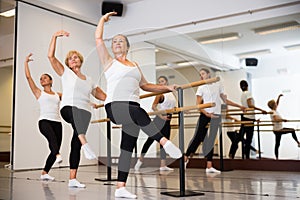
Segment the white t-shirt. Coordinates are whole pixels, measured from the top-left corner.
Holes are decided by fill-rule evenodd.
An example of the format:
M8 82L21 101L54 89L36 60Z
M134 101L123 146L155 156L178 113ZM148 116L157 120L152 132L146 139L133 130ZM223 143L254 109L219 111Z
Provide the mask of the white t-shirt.
M273 129L274 131L281 130L283 127L282 122L271 122L274 124ZM282 118L278 111L274 110L270 111L273 113L270 115L272 121L274 121L274 117L276 116L281 119L282 119Z
M164 101L163 102L158 104L159 110L162 110L171 109L175 107L176 107L177 101L173 93L171 92L163 94L164 98Z
M41 95L40 96L37 100L40 106L40 113L39 120L45 119L48 120L60 122L61 121L59 113L60 98L58 94L57 93L53 94L49 94L43 91L41 91Z
M142 78L140 71L137 66L131 67L125 65L118 61L114 59L112 65L105 71L105 75L107 82L107 95L106 99L104 103L107 104L114 101L130 101L139 103L140 101L140 86L141 76Z
M86 76L86 80L83 80L78 77L72 70L67 67L66 66L63 75L61 76L62 82L63 93L62 97L61 106L59 107L63 108L65 106L74 106L78 108L90 111L91 108L90 103L90 96L93 89L97 87L97 86L92 80L90 77Z
M222 84L219 83L221 82L217 82L215 83L202 85L198 87L196 94L197 96L201 96L203 100L203 103L215 103L215 107L205 108L205 112L217 114L221 114L221 108L222 100L220 96L220 95L224 93L224 88Z
M252 96L251 92L247 91L243 91L242 95L241 96L241 105L247 108L249 108L247 101L248 99L252 99L253 103L252 101L253 105L255 105L254 102L254 100ZM244 117L251 119L255 119L255 115L254 114L252 115L248 114L250 115L246 114L248 115L244 115ZM250 110L252 111L247 111L247 113L254 113L254 110Z

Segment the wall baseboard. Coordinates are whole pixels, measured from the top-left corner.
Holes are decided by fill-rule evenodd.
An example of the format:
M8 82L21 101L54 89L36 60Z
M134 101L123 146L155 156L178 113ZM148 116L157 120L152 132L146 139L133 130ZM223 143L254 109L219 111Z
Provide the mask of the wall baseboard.
M10 152L0 152L0 162L10 162Z

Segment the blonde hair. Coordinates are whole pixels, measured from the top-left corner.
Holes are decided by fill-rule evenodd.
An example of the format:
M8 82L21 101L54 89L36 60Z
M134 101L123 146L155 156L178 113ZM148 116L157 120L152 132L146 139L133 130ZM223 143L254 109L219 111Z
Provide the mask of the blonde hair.
M82 54L75 50L72 50L68 52L66 56L65 61L66 66L70 67L69 66L68 61L70 57L72 57L73 54L76 54L79 58L81 62L81 65L83 63L84 59L82 55Z
M267 104L270 109L274 109L276 103L275 100L271 99L273 100L268 101L268 104Z

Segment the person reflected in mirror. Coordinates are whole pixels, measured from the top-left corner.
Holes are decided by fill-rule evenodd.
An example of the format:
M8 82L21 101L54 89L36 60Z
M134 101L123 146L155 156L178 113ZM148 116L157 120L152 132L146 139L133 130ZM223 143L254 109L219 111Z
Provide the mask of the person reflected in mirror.
M296 132L294 128L289 128L283 127L283 122L287 122L288 120L283 118L277 110L279 104L280 98L284 95L280 94L277 99L276 101L273 99L269 101L268 102L268 106L271 110L272 114L270 114L271 119L274 124L273 127L273 132L275 135L275 146L274 150L276 159L277 161L279 157L279 148L281 140L281 136L284 134L291 133L292 136L296 143L297 143L298 147L300 147L300 143L296 135Z
M228 99L224 91L224 87L220 82L216 82L199 86L196 93L196 104L209 103L215 103L214 107L199 109L200 113L194 135L190 142L185 154L185 165L186 167L190 159L193 155L195 153L201 142L203 142L203 146L202 149L206 159L206 173L222 173L213 167L213 157L215 141L217 134L221 121L221 107L222 101L228 105L232 106L237 107L243 110L246 108ZM207 68L202 68L199 72L201 80L206 80L211 78L210 72ZM207 135L208 129L208 125L210 122L209 128L210 132Z
M168 93L162 94L156 96L153 102L152 106L152 110L154 111L170 109L174 108L177 104L177 100L175 96L172 92ZM172 118L172 114L157 114L153 121L162 134L162 135L168 139L170 139L170 135L171 129L170 123ZM144 144L141 151L141 154L135 165L134 169L137 171L139 170L143 163L144 157L147 152L154 141L151 137L148 137L148 138ZM166 153L162 146L160 144L160 156L161 160L160 165L160 171L173 171L173 169L167 166L166 163ZM166 76L160 76L158 79L158 84L161 85L169 85L168 80Z
M39 129L42 135L47 139L50 152L48 156L40 177L41 180L52 180L56 179L48 174L54 163L62 163L62 158L60 154L60 149L62 141L62 128L61 119L59 113L59 107L61 99L62 94L58 92L52 90L53 79L49 74L45 73L41 75L40 80L40 84L43 88L42 90L37 86L32 77L29 67L29 62L33 61L32 57L31 59L32 54L31 52L28 56L27 54L24 64L25 68L25 75L28 82L30 88L32 92L39 104L40 114L38 124Z

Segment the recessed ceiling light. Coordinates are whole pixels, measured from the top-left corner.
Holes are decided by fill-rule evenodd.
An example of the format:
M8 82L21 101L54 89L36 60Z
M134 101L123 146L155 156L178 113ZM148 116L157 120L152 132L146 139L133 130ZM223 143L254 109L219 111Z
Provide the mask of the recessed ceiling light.
M283 47L287 50L300 50L300 44L294 44L296 45L291 45L285 46Z
M282 23L264 27L254 29L254 31L256 34L263 35L274 33L285 31L294 30L300 28L300 24L299 23L295 21L291 21L291 22Z
M250 57L263 55L271 53L271 50L269 49L262 49L264 50L260 50L247 52L236 54L236 56L237 56L241 59Z
M229 41L238 39L242 36L238 33L226 33L228 34L215 35L207 37L199 38L198 41L202 44L209 44L213 43Z

